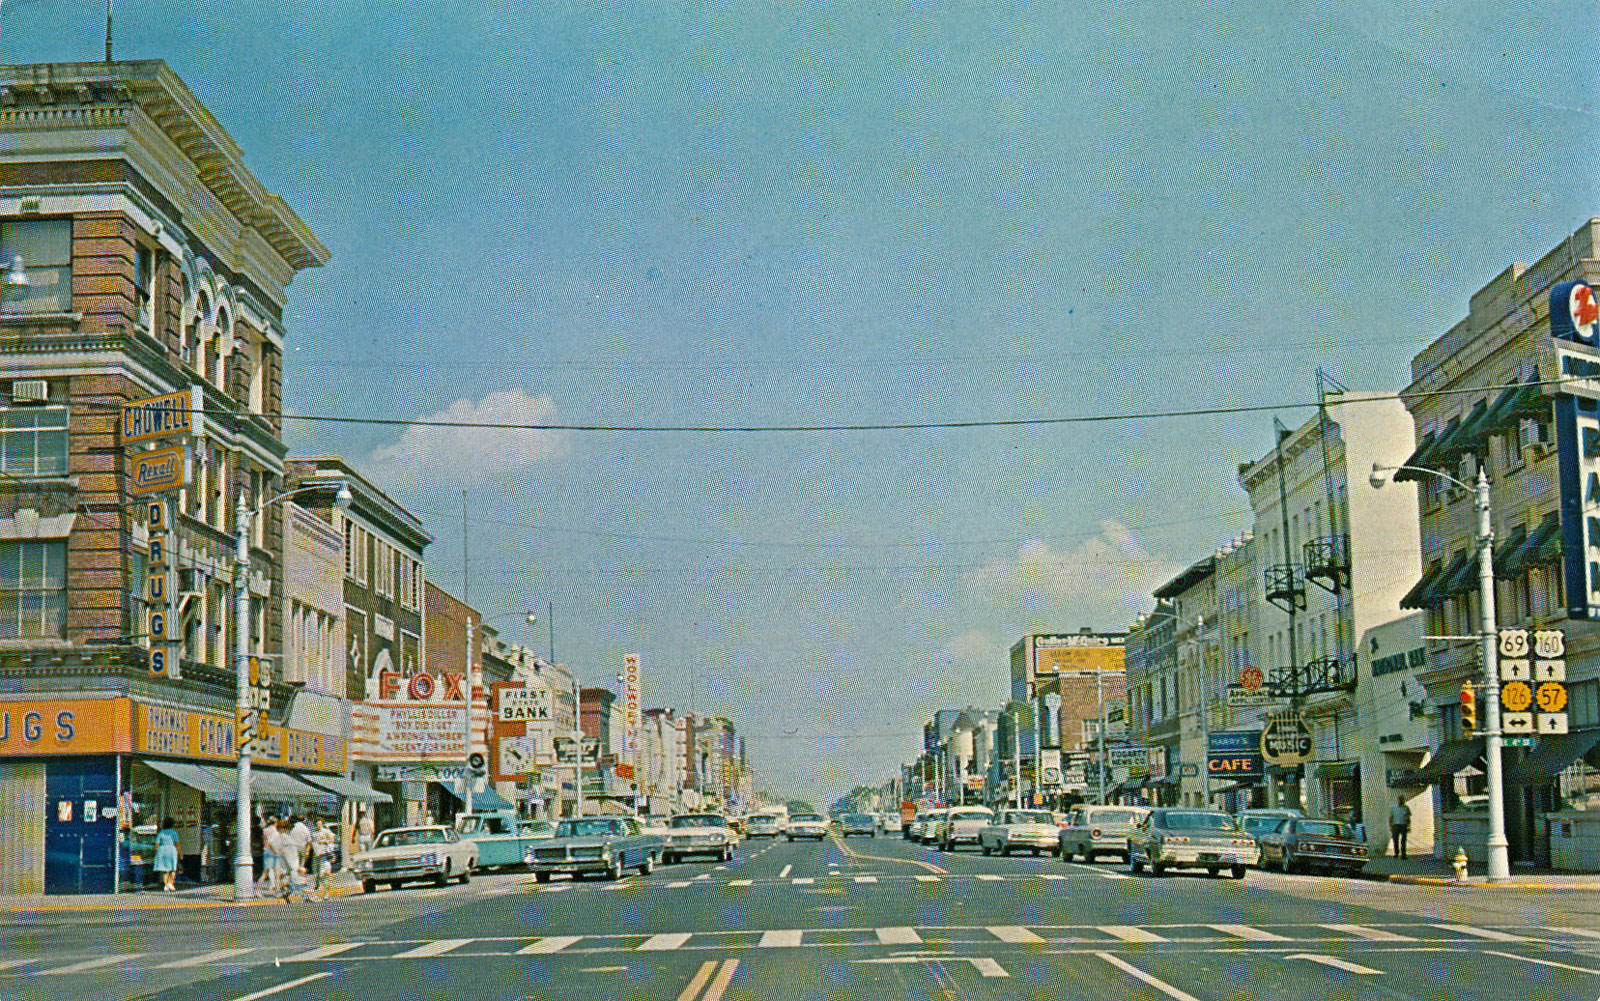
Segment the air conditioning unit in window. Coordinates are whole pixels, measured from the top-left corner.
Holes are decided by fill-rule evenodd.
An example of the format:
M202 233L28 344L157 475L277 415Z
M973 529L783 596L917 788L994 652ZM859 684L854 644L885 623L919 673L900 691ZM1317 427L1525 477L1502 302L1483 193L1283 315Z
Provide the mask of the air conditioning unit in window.
M11 384L11 395L14 403L40 403L47 402L49 398L49 386L47 381L42 379L31 379L29 380L13 380Z
M178 575L178 590L182 593L204 594L204 578L200 569L193 567L179 568Z

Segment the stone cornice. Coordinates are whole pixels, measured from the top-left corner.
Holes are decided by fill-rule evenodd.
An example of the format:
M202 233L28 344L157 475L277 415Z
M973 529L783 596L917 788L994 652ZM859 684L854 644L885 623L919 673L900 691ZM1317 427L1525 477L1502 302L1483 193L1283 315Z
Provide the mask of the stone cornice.
M323 265L331 256L306 225L277 195L270 193L244 165L242 151L209 112L163 61L68 63L0 66L0 129L18 130L42 127L131 128L133 107L140 109L185 154L207 186L240 223L257 231L294 270Z

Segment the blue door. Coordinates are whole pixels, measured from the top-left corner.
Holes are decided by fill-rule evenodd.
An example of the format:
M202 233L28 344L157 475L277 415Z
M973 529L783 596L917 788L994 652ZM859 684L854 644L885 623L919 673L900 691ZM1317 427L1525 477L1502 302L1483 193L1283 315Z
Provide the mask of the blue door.
M97 893L113 891L117 793L116 758L110 757L52 759L46 769L45 834L46 838L45 891L52 894Z

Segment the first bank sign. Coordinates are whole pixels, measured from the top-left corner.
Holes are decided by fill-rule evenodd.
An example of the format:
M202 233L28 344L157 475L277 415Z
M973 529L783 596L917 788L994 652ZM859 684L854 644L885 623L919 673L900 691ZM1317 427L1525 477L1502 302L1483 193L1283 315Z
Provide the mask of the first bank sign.
M1555 400L1556 433L1559 457L1563 564L1568 618L1600 620L1600 300L1589 283L1576 279L1558 284L1550 292L1549 313L1561 381Z

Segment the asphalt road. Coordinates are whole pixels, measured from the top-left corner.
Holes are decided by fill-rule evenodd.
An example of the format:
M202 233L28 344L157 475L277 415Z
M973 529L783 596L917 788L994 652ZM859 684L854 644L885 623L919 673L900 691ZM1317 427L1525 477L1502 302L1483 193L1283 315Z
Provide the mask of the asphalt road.
M79 911L0 915L0 998L36 1001L131 998L195 1001L638 999L673 1001L1008 998L1133 999L1417 999L1592 998L1600 996L1600 910L1585 894L1559 891L1453 890L1251 871L1243 882L1194 874L1134 876L1112 860L1086 866L1053 859L937 853L893 838L745 843L732 862L690 861L624 880L536 883L525 873L480 874L468 886L418 887L285 907Z

